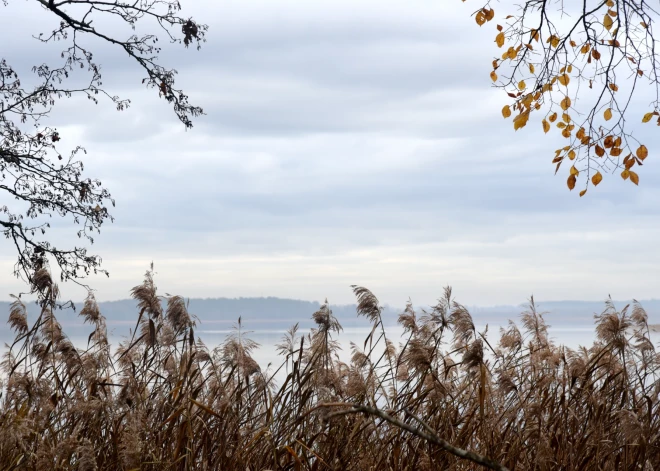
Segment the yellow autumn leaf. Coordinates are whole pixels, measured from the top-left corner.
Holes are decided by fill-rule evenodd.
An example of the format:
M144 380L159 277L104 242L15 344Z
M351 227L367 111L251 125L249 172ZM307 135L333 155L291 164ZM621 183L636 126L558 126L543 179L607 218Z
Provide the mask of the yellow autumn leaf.
M624 180L628 179L630 175L630 171L627 169L625 169L625 170L621 172L621 176Z
M596 186L602 181L602 177L603 178L601 173L597 171L597 172L594 176L593 174L592 181L593 185Z
M587 189L584 189L580 191L579 196L581 197L585 195L587 191Z
M629 176L631 181L636 185L640 184L639 183L639 177L637 173L633 171L629 171Z
M511 116L511 110L509 105L507 105L502 108L502 114L504 118L507 118Z
M501 33L497 34L495 41L498 47L503 47L505 40L505 36L503 32L499 32Z
M597 145L595 147L595 152L598 157L603 157L605 153L605 151L601 146Z
M578 176L579 174L579 172L575 166L572 166L570 170L570 175L573 175Z
M543 127L544 133L548 133L550 129L550 124L545 119L542 121L542 125Z
M575 186L576 182L576 176L572 174L568 177L567 181L567 185L569 189L569 190L573 190Z
M530 63L529 65L529 69L530 73L534 74L535 70L535 69L534 65Z
M511 47L510 47L507 52L507 56L510 60L514 60L517 56L518 52L518 49Z
M514 130L518 131L517 130L523 127L527 124L529 117L529 112L523 112L515 117L513 121L514 126Z
M650 113L646 113L643 117L642 122L645 123L649 122L653 117L653 112L648 112Z
M568 154L568 156L570 160L574 160L576 156L576 152L574 150L570 150Z
M569 97L567 96L565 96L560 103L561 108L566 111L567 110L569 109L571 105L571 101Z
M558 77L558 79L559 83L564 86L567 86L570 81L570 77L566 74L565 73Z
M496 37L495 35L495 44L497 44L497 47L501 47L504 46L504 33L500 31Z
M524 80L522 80L518 83L518 87L521 91L522 90L526 88L526 84Z
M496 73L494 72L496 71L491 71L490 75L490 79L491 78L493 82L497 81L498 77Z
M612 27L613 25L613 21L611 17L607 14L604 17L603 22L603 26L609 31Z
M604 113L604 118L607 122L608 121L612 118L612 111L609 107Z
M482 26L486 21L486 16L482 9L476 14L475 19L476 23L480 26Z
M548 119L551 123L555 121L557 118L557 112L553 113L548 117Z
M645 145L641 145L636 151L636 155L640 160L644 160L648 155L648 151Z

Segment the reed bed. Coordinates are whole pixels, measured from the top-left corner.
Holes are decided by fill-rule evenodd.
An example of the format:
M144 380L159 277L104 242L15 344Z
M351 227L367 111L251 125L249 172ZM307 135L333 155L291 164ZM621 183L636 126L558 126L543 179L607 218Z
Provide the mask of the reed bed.
M660 470L660 358L651 341L646 313L637 302L618 312L610 301L595 319L596 339L592 346L573 350L551 342L546 323L532 301L519 320L496 334L477 331L467 308L454 301L449 287L433 309L416 311L410 303L398 318L405 338L392 340L386 335L377 298L367 289L355 286L358 316L366 317L374 328L361 345L351 345L351 361L342 363L337 356L341 326L326 303L312 316L317 326L304 334L294 325L278 346L281 362L278 370L264 372L251 356L258 346L246 335L241 321L222 345L210 351L195 335L196 323L181 296L167 296L164 309L150 270L131 294L137 300L136 325L131 336L114 349L109 345L105 320L91 293L79 313L93 328L86 350L75 348L56 319L57 288L44 268L33 279L41 300L41 315L29 326L25 306L18 297L12 305L8 323L17 336L3 356L0 407L0 470L314 470L469 470L474 469L545 470Z

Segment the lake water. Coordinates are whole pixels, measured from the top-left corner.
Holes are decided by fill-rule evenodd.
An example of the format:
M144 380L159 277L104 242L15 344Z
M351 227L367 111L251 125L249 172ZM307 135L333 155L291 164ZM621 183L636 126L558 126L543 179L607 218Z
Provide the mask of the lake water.
M286 329L243 329L244 335L261 345L253 353L253 357L263 369L268 368L269 363L271 372L282 363L282 358L277 353L276 344L281 342L286 332ZM595 338L595 330L593 325L582 325L580 326L553 326L549 328L550 338L557 344L562 344L574 350L580 346L591 346ZM339 341L341 348L338 355L341 360L346 362L350 361L351 351L350 347L351 341L362 348L371 329L366 327L348 327L334 337ZM233 331L229 329L214 330L212 324L207 327L202 323L195 332L196 336L202 339L206 346L210 349L220 346ZM64 330L77 348L85 348L91 328L87 325L65 325ZM128 325L110 326L109 327L110 342L114 348L128 332ZM402 340L403 329L399 326L386 327L387 336L397 344ZM499 339L499 327L490 325L487 337L495 347ZM8 329L2 329L0 341L8 344L11 340L11 335ZM660 349L660 332L652 332L651 337L656 348ZM301 328L297 334L305 334L309 331ZM485 327L477 325L477 331L482 332Z
M279 359L277 355L275 345L281 342L286 330L269 330L249 330L248 337L260 344L260 348L254 352L253 357L264 368L267 364L279 365ZM562 344L574 350L580 346L592 346L596 336L594 326L578 326L574 327L560 326L548 328L551 340L557 344ZM365 340L370 332L371 328L346 328L336 337L339 341L342 348L338 355L342 361L350 361L350 343L352 342L362 348ZM199 330L197 334L209 347L220 345L232 331L228 330ZM397 344L402 339L403 329L398 326L386 328L387 336ZM490 325L487 338L495 347L499 339L499 328ZM651 338L656 348L660 349L660 332L651 332ZM477 326L477 331L482 332L485 326Z

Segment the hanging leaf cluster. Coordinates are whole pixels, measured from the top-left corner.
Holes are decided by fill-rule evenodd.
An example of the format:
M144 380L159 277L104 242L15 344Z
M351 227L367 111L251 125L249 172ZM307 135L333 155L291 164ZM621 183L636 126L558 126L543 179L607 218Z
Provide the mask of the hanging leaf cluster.
M505 15L497 25L495 10L488 4L474 13L475 22L480 26L495 23L494 43L500 51L493 60L490 76L494 86L504 90L510 102L503 107L501 113L504 119L511 119L515 132L527 126L532 116L536 116L544 133L557 132L567 143L555 151L552 161L556 175L567 160L571 163L566 185L571 191L579 184L583 185L580 196L585 194L589 186L598 186L603 179L603 174L619 174L621 178L639 184L638 167L642 167L648 155L648 148L634 136L634 123L648 123L654 120L660 127L660 81L653 29L658 13L649 4L622 0L584 0L580 2L542 2L526 0L517 9L516 14ZM651 87L653 99L647 110L640 110L634 106L632 98L641 86Z

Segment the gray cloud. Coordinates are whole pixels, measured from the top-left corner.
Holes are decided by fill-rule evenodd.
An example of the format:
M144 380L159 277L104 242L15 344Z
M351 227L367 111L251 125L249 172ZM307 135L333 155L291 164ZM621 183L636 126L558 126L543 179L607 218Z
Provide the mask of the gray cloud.
M655 268L660 261L652 247L660 232L657 204L660 176L650 157L643 169L640 189L607 174L602 185L581 199L566 190L564 171L553 177L553 150L566 144L560 136L544 135L536 119L516 134L499 113L505 97L489 88L488 66L496 50L489 30L475 28L465 4L439 5L435 1L393 2L253 2L200 2L184 5L211 25L210 40L200 52L169 48L163 58L180 70L180 82L207 113L186 133L157 93L139 88L140 73L114 50L100 50L109 89L133 100L132 108L119 114L108 103L92 106L76 98L59 103L50 120L61 129L63 148L81 143L87 147L86 170L104 181L117 199L116 222L99 236L93 250L103 255L112 278L91 280L102 300L125 297L153 259L164 290L191 296L272 295L351 302L350 283L362 283L374 289L384 301L399 305L410 295L417 303L432 302L444 284L454 284L463 301L470 304L520 303L532 292L544 299L652 297L657 287ZM20 287L8 276L12 255L5 249L0 254L0 299ZM52 236L65 244L72 232L59 223ZM26 58L40 49L30 43L21 54ZM651 130L640 128L639 137L651 142ZM74 286L63 290L79 298Z

